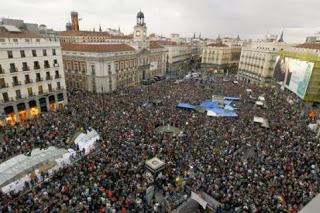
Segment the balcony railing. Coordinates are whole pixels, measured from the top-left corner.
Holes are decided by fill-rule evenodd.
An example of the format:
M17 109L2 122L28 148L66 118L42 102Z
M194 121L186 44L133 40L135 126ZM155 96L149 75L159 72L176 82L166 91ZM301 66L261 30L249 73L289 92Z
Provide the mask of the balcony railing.
M34 66L35 71L36 70L40 69L40 66L38 65L36 66Z
M24 71L30 71L30 67L28 66L23 66L22 69Z
M0 89L7 88L9 87L9 84L7 83L3 83L5 84L0 84Z
M0 74L5 74L5 70L4 69L0 69Z
M22 96L16 96L16 100L18 100L22 99Z
M53 79L52 76L46 76L46 80L52 80Z
M10 98L4 98L4 99L0 101L1 103L5 103L12 102L15 100L12 98L8 99Z
M28 93L29 97L35 96L36 94L32 92L33 93Z
M44 68L50 68L50 65L48 64L44 64Z
M31 79L27 79L29 80L25 80L25 84L29 84L33 83L33 80Z
M39 91L38 94L41 95L45 93L43 91Z
M10 69L10 73L18 72L18 69L15 67L11 67Z
M36 82L44 81L43 80L43 78L36 78Z
M21 85L21 81L14 81L12 84L13 86L17 86Z
M58 79L62 77L59 75L55 75L55 79Z
M54 67L59 67L59 65L60 64L56 63L55 62Z

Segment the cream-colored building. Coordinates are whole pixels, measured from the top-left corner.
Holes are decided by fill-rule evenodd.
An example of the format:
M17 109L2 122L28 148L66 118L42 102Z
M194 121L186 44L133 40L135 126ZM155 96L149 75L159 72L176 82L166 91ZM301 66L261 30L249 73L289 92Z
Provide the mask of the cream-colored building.
M144 80L157 76L164 76L166 71L166 58L167 50L156 42L150 42L147 38L147 28L144 19L144 14L140 11L137 15L137 22L134 28L134 37L126 43L122 42L108 43L104 41L95 43L79 42L63 43L62 47L63 51L63 58L67 84L68 88L75 89L80 89L100 93L107 93L115 90L132 86L139 84Z
M222 72L229 73L236 72L237 70L240 58L241 50L241 46L238 44L232 44L228 45L223 43L221 41L219 42L210 44L204 47L202 51L202 59L201 63L202 63L201 67L207 70L208 73L213 73Z
M6 122L12 124L37 116L40 112L44 112L62 107L67 102L65 82L64 74L62 66L61 47L59 42L49 40L38 34L29 32L10 25L0 25L0 112L2 123Z
M266 85L270 84L272 81L277 58L278 56L278 52L292 45L283 42L273 41L262 41L258 42L254 42L246 46L242 47L238 73L237 76L239 80L243 80L249 83L261 84Z
M199 47L195 45L182 43L180 44L177 43L172 41L158 41L158 42L161 46L165 47L168 52L167 53L166 59L167 65L167 73L173 75L177 75L179 76L184 75L191 71L191 60L198 58L199 54Z

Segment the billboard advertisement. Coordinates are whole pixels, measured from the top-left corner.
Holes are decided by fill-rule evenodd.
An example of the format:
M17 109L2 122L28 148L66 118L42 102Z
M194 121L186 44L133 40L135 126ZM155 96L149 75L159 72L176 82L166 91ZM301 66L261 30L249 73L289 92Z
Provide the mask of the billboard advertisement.
M287 58L279 59L278 61L275 68L274 77L276 81L280 83L293 92L301 98L303 99L305 95L309 82L312 72L314 65L314 63L286 57Z

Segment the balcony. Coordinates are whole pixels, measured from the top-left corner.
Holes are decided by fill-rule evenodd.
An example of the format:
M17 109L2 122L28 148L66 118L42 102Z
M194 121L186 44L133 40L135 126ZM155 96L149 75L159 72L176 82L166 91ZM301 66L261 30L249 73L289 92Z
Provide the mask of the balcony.
M22 98L21 94L20 96L16 96L16 100L18 100L22 99Z
M10 73L18 72L18 69L15 67L11 67L10 69Z
M52 76L46 76L46 80L52 80L53 79Z
M55 79L58 79L62 77L59 75L55 75Z
M21 81L14 81L12 84L12 86L20 86L21 85Z
M4 69L0 69L0 75L3 74L5 74L5 70Z
M25 84L29 84L33 83L33 80L31 79L26 79L25 82Z
M54 67L59 67L59 65L60 64L56 63L55 62Z
M33 67L35 68L33 69L37 70L41 68L39 67L41 66L37 65Z
M40 95L44 94L44 92L39 90L38 94Z
M0 89L7 88L9 87L8 83L2 83L4 84L0 84Z
M22 69L24 71L30 71L30 67L28 66L23 66Z
M28 93L28 96L31 97L36 95L36 94L32 92L33 93Z
M50 66L49 64L44 64L44 68L46 69L51 67Z
M36 78L36 82L40 82L43 81L43 78Z
M8 99L10 98L4 98L5 99L1 100L1 103L5 103L12 102L15 100L12 98Z

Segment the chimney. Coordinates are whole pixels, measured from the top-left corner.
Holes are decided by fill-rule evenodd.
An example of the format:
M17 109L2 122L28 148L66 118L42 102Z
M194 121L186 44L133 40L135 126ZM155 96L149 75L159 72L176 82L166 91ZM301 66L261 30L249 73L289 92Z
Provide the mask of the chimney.
M71 14L71 25L72 31L79 31L79 23L78 12L76 12L72 11Z

